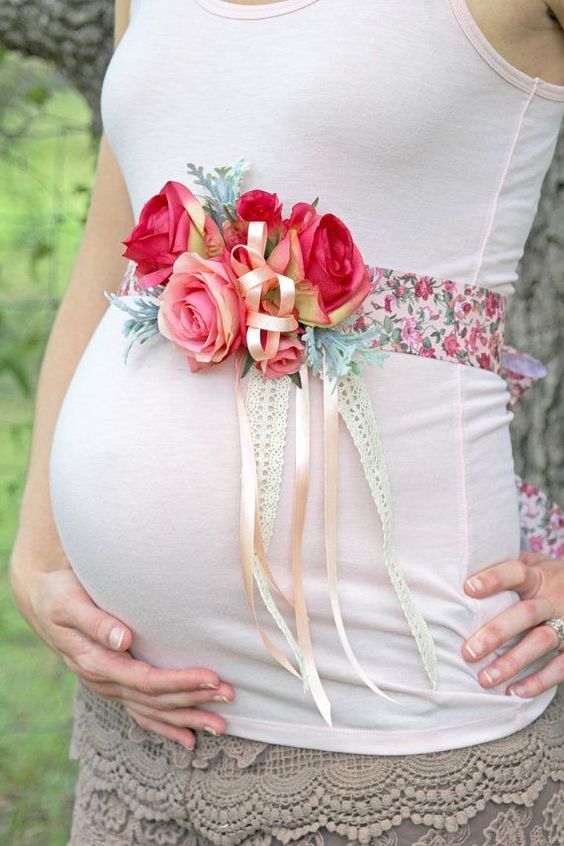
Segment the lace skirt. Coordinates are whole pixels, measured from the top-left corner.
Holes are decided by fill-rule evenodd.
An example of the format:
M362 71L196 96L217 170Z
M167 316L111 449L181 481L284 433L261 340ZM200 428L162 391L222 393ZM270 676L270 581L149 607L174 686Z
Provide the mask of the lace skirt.
M230 735L214 736L199 730L193 751L138 726L119 702L102 699L78 680L74 702L74 720L69 758L80 760L69 846L281 846L341 846L363 844L374 846L564 846L564 684L541 716L521 730L499 740L452 750L406 756L382 756L340 753L266 743Z

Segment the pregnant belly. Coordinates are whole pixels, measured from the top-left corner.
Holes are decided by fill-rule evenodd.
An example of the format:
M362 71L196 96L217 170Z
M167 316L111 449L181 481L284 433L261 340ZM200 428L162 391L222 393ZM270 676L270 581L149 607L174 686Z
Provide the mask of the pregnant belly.
M111 306L102 318L79 363L62 404L52 443L50 474L53 513L70 564L95 602L133 628L132 653L158 666L208 666L250 696L263 684L280 701L284 684L290 698L301 694L301 683L276 664L257 634L244 591L239 558L240 452L233 359L207 371L190 373L183 355L161 336L133 349L127 364L123 363L122 313ZM400 562L415 599L431 627L439 656L440 685L449 690L478 689L474 671L460 657L461 642L484 620L516 600L509 590L485 601L468 598L461 588L467 574L519 553L519 528L505 384L499 376L471 367L399 353L365 371L390 475L394 508L394 533ZM352 439L340 421L338 512L339 597L346 629L355 653L374 679L386 680L399 689L428 688L426 676L384 567L381 526ZM322 676L337 686L359 684L336 635L327 589L323 526L322 384L311 378L311 473L303 554L305 587L316 662ZM290 548L294 451L293 396L291 392L285 467L278 513L269 550L269 562L282 588L291 596ZM283 649L285 643L255 590L260 621ZM292 611L278 599L279 608L292 627Z

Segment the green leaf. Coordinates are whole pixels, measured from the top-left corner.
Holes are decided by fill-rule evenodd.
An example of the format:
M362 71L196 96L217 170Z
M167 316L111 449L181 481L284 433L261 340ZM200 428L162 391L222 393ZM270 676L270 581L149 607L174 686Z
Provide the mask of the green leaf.
M388 315L386 315L383 322L384 328L385 331L389 334L391 334L393 330L393 323L391 317Z
M289 374L290 378L297 386L297 387L301 389L302 387L301 379L299 371L294 372L296 373Z
M395 328L392 333L391 338L393 342L397 343L401 341L401 329L399 328Z
M254 361L254 359L248 350L247 352L245 362L243 366L241 377L243 378L245 377Z

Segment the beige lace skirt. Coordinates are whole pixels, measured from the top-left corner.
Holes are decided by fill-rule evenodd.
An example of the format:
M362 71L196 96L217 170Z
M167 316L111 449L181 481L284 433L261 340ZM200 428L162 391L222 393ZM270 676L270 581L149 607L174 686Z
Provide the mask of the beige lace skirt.
M79 681L76 688L70 758L80 760L69 846L281 846L340 846L366 844L373 846L564 846L564 684L544 713L526 728L499 740L453 750L407 756L379 756L329 752L267 743L226 735L215 737L199 730L193 751L138 726L120 704L97 696Z

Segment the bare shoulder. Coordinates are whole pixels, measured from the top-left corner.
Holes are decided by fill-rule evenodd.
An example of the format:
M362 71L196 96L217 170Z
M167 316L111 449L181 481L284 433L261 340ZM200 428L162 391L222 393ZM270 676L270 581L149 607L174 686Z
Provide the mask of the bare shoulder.
M564 0L466 0L468 8L484 35L495 49L510 63L531 76L540 78L555 84L564 84Z
M129 22L130 0L114 0L114 49L116 48L123 35L127 28Z

